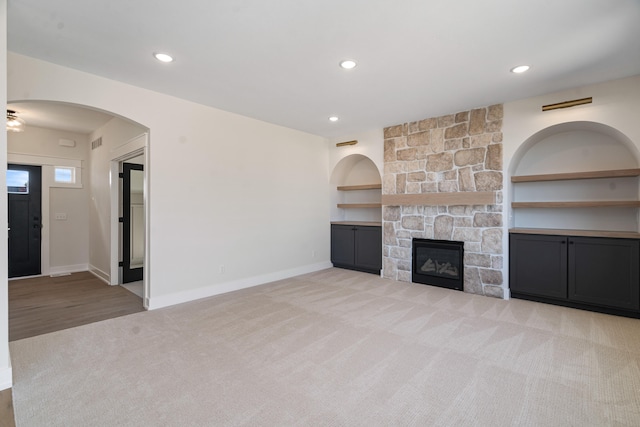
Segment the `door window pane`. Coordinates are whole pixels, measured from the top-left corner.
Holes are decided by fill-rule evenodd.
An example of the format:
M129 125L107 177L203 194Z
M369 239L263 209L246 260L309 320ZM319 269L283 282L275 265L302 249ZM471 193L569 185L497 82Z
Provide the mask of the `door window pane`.
M22 170L7 170L7 187L8 193L19 194L28 194L29 192L28 183L29 185L29 172Z

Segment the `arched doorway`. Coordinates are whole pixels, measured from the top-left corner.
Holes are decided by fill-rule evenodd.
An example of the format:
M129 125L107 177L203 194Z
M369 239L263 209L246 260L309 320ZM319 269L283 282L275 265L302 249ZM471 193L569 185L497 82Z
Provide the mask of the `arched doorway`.
M118 174L112 174L112 163L135 156L147 157L148 128L109 112L99 111L88 106L46 101L29 101L25 102L11 102L8 107L14 110L28 123L25 132L8 136L7 152L9 162L14 162L43 165L45 189L43 193L42 236L42 276L61 276L86 270L111 285L121 284L121 276L111 271L112 262L118 263L121 250L119 225L118 221L121 193L112 198L112 186L119 192ZM70 166L77 179L72 185L65 185L55 182L56 165ZM147 283L142 287L143 297L148 297L149 287ZM116 210L115 227L112 222L114 199ZM148 217L148 209L143 208L144 218ZM144 307L148 298L143 298ZM140 144L140 135L144 136Z

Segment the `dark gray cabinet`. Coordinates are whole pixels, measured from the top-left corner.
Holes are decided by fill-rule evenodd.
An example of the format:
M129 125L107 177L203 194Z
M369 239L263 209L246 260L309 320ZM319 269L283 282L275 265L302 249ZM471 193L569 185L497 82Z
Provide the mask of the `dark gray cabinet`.
M567 238L562 236L510 234L510 286L512 294L519 293L554 298L567 299Z
M344 268L378 274L380 273L382 262L382 254L381 227L377 226L347 225L341 224L331 224L331 261L335 267Z
M518 234L512 233L510 237L510 281L511 295L516 298L524 298L613 313L635 315L640 313L640 269L639 250L640 244L638 240L613 238Z

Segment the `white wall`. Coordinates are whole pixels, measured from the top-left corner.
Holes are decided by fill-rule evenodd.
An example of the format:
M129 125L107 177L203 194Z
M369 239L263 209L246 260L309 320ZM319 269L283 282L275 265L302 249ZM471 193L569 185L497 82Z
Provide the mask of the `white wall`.
M638 120L640 112L640 76L627 78L521 100L504 104L503 137L504 161L505 171L511 171L519 158L516 154L520 155L519 149L527 150L525 144L531 137L549 127L569 122L576 122L583 121L604 124L620 132L633 144L636 149L640 149L640 126ZM585 97L593 97L593 103L564 109L541 112L541 106Z
M373 161L377 167L382 178L384 167L384 138L382 129L375 129L370 131L346 135L345 137L331 139L328 144L330 155L330 161L329 168L333 171L336 165L344 158L354 154L359 154L367 157ZM356 145L336 147L336 143L351 141L356 139L358 142Z
M147 127L150 133L149 162L147 166L149 177L149 264L145 270L151 282L149 306L154 308L329 267L328 158L327 141L323 138L259 121L19 55L8 53L8 97L12 100L52 100L85 105L120 115Z
M57 159L67 159L78 160L82 162L81 176L82 188L56 188L50 175L52 167L48 166L43 167L42 183L43 187L43 205L48 201L48 206L43 206L43 255L50 257L43 261L43 274L57 273L82 270L86 270L89 261L88 254L89 247L88 204L88 186L89 176L87 168L88 164L88 135L35 127L28 125L23 133L8 133L7 150L10 156L18 154L50 158L51 163L56 164ZM72 140L76 142L75 147L59 146L59 139ZM67 220L55 220L55 213L66 213Z
M7 282L8 274L7 263L8 259L6 245L3 245L0 251L0 390L11 387L12 383L12 375L8 344L8 289ZM0 104L6 105L7 95L6 54L7 37L6 12L6 0L0 0ZM6 188L7 143L6 138L6 132L0 132L0 185L3 189ZM8 221L7 212L7 191L0 191L0 223L5 225ZM6 242L8 237L6 227L0 227L0 241Z
M110 283L111 230L111 195L110 191L111 173L111 160L113 151L124 145L130 140L147 131L146 127L115 117L100 128L91 133L88 141L94 141L98 138L102 138L102 145L94 149L90 149L90 199L89 212L90 270Z

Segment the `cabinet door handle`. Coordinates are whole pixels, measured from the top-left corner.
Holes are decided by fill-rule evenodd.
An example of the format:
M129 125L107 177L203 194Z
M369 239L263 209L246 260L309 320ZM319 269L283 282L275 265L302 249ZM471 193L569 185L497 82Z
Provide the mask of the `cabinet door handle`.
M569 241L569 244L573 245L574 243L574 241Z
M567 241L563 240L561 242L562 245L566 244L566 242Z

